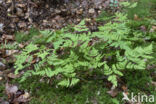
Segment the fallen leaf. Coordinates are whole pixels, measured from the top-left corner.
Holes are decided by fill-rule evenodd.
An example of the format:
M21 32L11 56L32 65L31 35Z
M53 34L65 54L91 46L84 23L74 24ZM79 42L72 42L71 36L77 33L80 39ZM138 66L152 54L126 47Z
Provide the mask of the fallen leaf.
M127 87L123 85L122 88L123 91L127 91Z
M0 64L0 69L3 70L6 68L5 63L4 65L1 61Z
M96 13L95 12L95 9L91 8L90 10L89 8L89 13L92 14Z
M22 28L27 26L25 22L19 22L18 25L18 27Z
M30 94L27 92L26 92L22 95L21 95L17 98L15 98L13 102L15 102L18 103L16 102L20 103L24 103L29 101L30 99L29 100Z
M10 73L7 75L9 78L16 79L14 78L19 78L21 76L18 74L16 75L12 73Z
M149 32L155 32L156 30L156 26L152 26L152 27Z
M152 26L152 29L156 30L156 26Z
M6 54L4 55L9 56L13 54L18 52L18 50L6 50Z
M145 31L147 30L145 26L141 26L140 28L143 32L147 32Z
M18 91L18 87L15 85L9 85L7 82L5 88L8 95L13 94L14 94Z
M0 81L4 78L0 77Z
M26 4L16 4L16 6L22 8L26 6Z
M18 48L24 48L25 45L21 44L17 45L20 47Z
M139 19L138 15L134 14L134 20L139 20Z
M153 85L156 87L156 82L154 81L151 82L152 84Z
M2 39L9 40L14 40L14 36L13 35L9 35L3 34Z
M119 91L116 89L112 89L109 91L106 92L113 97L116 97Z

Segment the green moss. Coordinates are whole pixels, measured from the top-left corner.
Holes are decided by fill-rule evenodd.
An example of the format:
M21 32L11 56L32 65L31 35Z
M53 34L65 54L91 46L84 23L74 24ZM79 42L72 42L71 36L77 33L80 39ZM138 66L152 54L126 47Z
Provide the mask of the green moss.
M102 81L90 81L87 83L82 83L78 85L71 88L65 88L61 87L57 88L54 86L44 83L38 83L35 79L37 78L29 80L28 80L20 84L21 85L20 88L23 89L27 89L31 94L32 98L29 104L93 104L94 100L95 101L100 104L119 104L115 102L119 102L120 103L122 96L122 94L118 94L120 95L116 98L113 98L109 95L107 93L108 89L104 87L104 82Z
M132 19L133 19L134 15L137 14L135 15L139 16L139 18L143 18L148 16L152 16L154 14L150 13L152 12L150 11L154 9L156 5L156 1L154 0L136 0L138 1L138 5L134 8L132 8L128 9L128 13L127 11L128 15L128 17Z

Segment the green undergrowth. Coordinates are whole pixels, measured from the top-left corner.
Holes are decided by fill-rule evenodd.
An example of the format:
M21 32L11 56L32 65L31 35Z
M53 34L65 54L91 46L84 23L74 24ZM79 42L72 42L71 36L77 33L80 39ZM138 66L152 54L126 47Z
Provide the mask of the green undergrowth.
M136 0L137 2L137 6L134 8L127 9L128 17L132 19L133 19L135 14L140 18L149 17L154 16L156 15L152 13L156 13L154 12L156 5L156 1L154 0Z
M4 97L4 93L5 87L3 82L1 82L0 91L0 98L3 97Z
M62 87L63 88L58 88L55 86L48 84L45 82L40 81L39 83L36 79L37 78L33 78L28 80L20 84L20 89L22 89L26 90L30 92L32 97L30 102L29 104L74 104L95 104L96 101L99 104L121 104L125 102L123 100L122 102L123 94L122 96L123 91L119 88L117 88L119 91L117 97L112 97L106 92L110 90L111 89L107 87L107 83L102 80L88 81L87 83L83 82L78 85L75 86L70 88L66 88ZM133 92L135 94L141 93L149 95L153 95L156 97L155 87L150 84L151 80L150 73L149 71L128 71L127 73L126 71L126 76L121 80L125 82L124 83L123 85L126 85L128 88L128 92L131 93ZM153 104L151 103L141 103L144 104ZM18 82L17 78L14 83Z
M98 72L106 76L107 78L113 85L115 88L117 85L117 77L123 76L125 70L143 70L147 67L146 61L154 58L151 56L153 49L152 51L153 46L152 43L144 46L139 44L139 40L140 42L144 41L144 37L142 37L142 33L134 32L131 33L131 29L126 25L131 22L127 18L127 14L117 13L116 12L114 22L111 21L103 26L99 26L99 31L91 33L92 32L84 33L83 32L89 29L85 26L85 22L83 21L79 24L73 27L74 32L80 32L78 33L72 33L63 29L58 32L46 31L39 31L43 35L33 38L32 36L31 40L36 39L33 41L23 49L21 53L16 56L15 69L16 67L15 73L18 74L22 69L27 69L22 77L22 81L32 76L36 76L52 78L59 85L68 87L73 86L82 81L87 76L91 76L95 73ZM40 60L34 64L30 63L34 60L34 56Z
M29 104L97 104L94 102L98 102L98 104L122 104L122 91L120 91L117 97L113 98L106 92L112 88L106 87L107 81L99 80L94 81L93 79L89 80L88 77L93 76L104 75L113 85L119 89L122 87L122 84L127 85L129 93L134 92L135 94L140 93L151 94L156 96L155 89L151 84L151 80L156 80L150 75L154 73L155 68L148 70L146 69L148 65L154 65L156 62L156 47L155 42L156 36L156 32L150 32L152 26L156 24L150 21L156 21L145 18L138 20L132 20L131 16L135 16L133 11L140 10L137 8L143 7L143 4L139 4L135 9L129 9L132 13L127 12L128 16L126 14L118 13L115 15L110 15L105 12L97 19L100 22L105 21L105 26L99 26L99 31L93 33L89 32L85 25L84 21L77 25L76 26L55 31L50 31L46 30L42 31L32 28L29 33L23 33L17 32L15 40L20 43L26 42L30 43L16 56L15 69L16 67L16 74L20 72L21 70L25 72L22 78L23 82L20 83L20 88L25 90L26 89L31 92L32 98ZM147 12L150 7L147 7L144 12L142 9L139 13L135 12L139 16L149 16ZM124 83L119 82L117 78L122 79ZM142 26L145 27L145 30L141 30ZM35 63L31 63L35 60ZM142 104L148 104L147 102ZM19 78L18 81L19 84Z
M21 42L25 42L29 40L33 37L37 35L39 35L39 30L35 28L32 28L28 31L30 32L24 32L26 33L22 32L16 32L15 34L15 38L16 42L23 43Z

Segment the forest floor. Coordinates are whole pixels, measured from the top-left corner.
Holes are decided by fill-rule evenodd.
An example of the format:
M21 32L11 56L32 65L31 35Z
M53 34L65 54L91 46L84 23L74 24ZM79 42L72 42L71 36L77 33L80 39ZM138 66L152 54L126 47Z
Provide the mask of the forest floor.
M119 8L114 6L113 8L109 6L111 4L110 0L69 0L48 2L48 0L38 0L34 1L28 0L15 0L13 3L13 0L0 0L0 104L132 104L131 102L127 102L121 101L125 93L133 93L138 96L138 94L142 93L148 95L152 95L155 97L155 101L153 104L155 104L156 100L156 67L155 60L151 62L151 65L149 65L147 70L141 71L130 71L126 73L126 77L122 77L119 81L119 86L115 89L111 89L111 83L104 79L98 80L88 81L88 83L82 82L82 83L71 88L62 88L58 89L46 83L44 83L40 80L41 83L37 83L36 78L20 83L18 81L20 76L14 74L15 69L14 66L15 59L14 54L20 52L15 48L22 49L27 43L16 43L16 34L21 33L28 34L32 29L41 30L49 29L50 30L58 30L64 27L71 25L77 24L84 19L88 21L87 26L91 32L97 31L99 25L105 24L105 22L97 22L96 19L103 15L108 17L118 10ZM149 18L156 21L156 6L152 10L148 8L144 10L140 9L127 12L132 20L136 21L142 18ZM146 28L146 22L135 27L132 27L137 30L146 31L148 26ZM156 24L152 24L149 30L156 31ZM138 104L152 104L147 102L143 103L135 103ZM119 2L124 0L118 0ZM154 37L154 42L156 41ZM103 12L107 11L108 13ZM156 52L156 49L153 51ZM139 23L140 21L136 22Z

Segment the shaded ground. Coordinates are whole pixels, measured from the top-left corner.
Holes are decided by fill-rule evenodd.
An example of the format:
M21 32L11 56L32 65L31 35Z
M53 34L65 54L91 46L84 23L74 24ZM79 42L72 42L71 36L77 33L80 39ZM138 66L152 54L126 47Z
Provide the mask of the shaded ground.
M31 27L35 27L41 29L59 29L67 25L71 24L75 24L79 23L81 19L86 18L92 19L98 16L102 9L103 10L109 8L109 0L68 0L62 1L62 0L57 2L54 0L55 1L49 0L50 1L41 0L37 0L34 2L33 2L30 0L14 0L14 2L13 2L10 0L2 0L2 2L0 4L0 24L4 25L2 27L1 25L2 31L0 32L1 36L2 34L13 35L15 31L25 31L31 28Z

